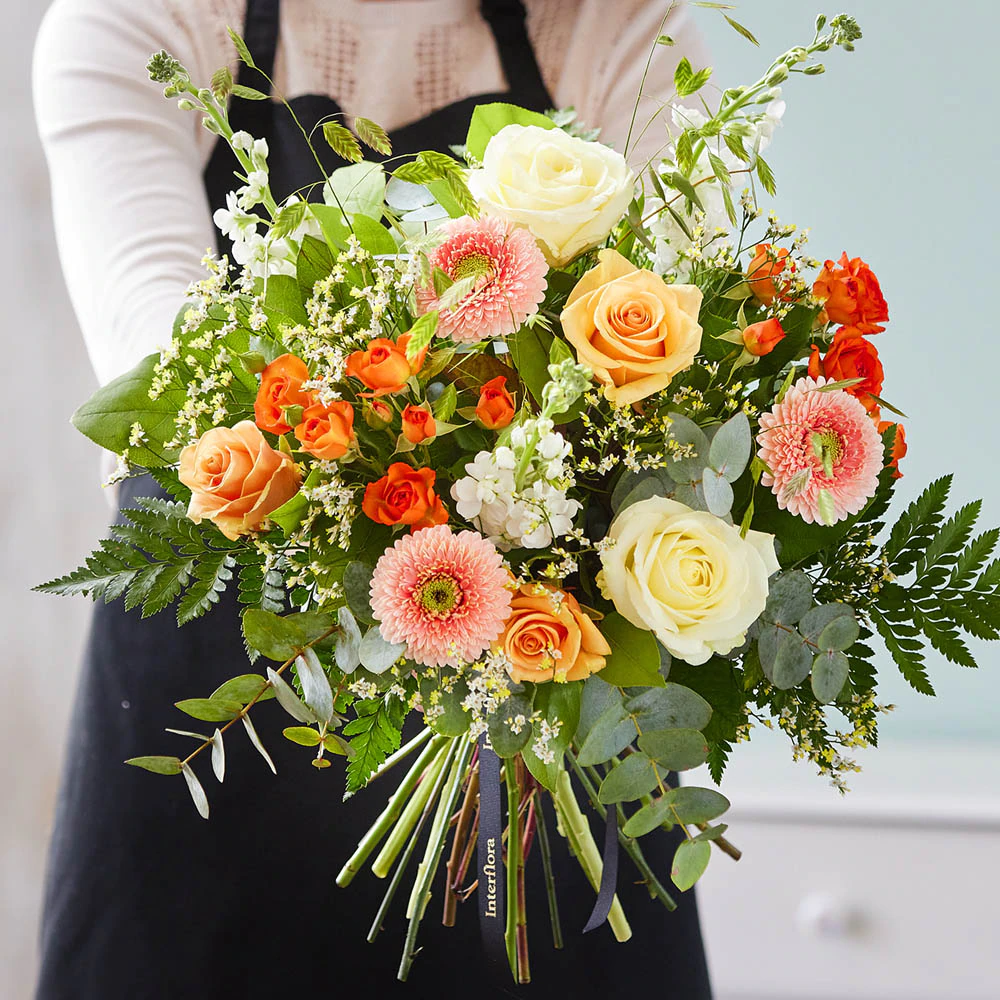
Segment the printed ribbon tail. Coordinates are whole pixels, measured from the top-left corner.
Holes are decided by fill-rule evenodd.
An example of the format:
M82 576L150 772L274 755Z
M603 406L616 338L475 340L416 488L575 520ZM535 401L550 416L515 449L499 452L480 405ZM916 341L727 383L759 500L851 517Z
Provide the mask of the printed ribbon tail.
M617 809L614 805L608 805L607 812L602 874L597 899L587 924L583 929L583 934L592 931L600 926L606 921L614 899L616 890L619 854Z
M500 760L488 741L488 736L485 732L479 739L480 810L477 848L479 920L484 950L490 962L507 964L505 937L505 878L502 851L503 824L500 779Z

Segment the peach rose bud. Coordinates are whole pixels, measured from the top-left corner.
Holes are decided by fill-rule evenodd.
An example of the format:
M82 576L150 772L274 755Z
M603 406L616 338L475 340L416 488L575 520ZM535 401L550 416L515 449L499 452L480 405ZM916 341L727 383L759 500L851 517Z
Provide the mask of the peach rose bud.
M383 401L376 399L372 399L365 402L363 414L366 424L374 430L384 430L391 425L393 418L393 410Z
M405 388L408 379L420 368L419 357L414 362L412 367L406 356L404 342L409 336L404 335L398 344L387 338L377 338L371 341L366 350L354 352L348 356L346 364L346 374L359 379L376 397L401 391Z
M775 317L767 320L749 325L742 332L744 346L748 353L757 357L762 357L770 353L786 335L779 321Z
M355 446L356 439L353 427L354 419L354 411L352 405L345 401L335 401L328 405L316 403L305 410L301 421L295 429L295 435L305 451L317 458L324 460L340 460Z
M404 409L402 415L402 431L407 440L416 445L431 439L436 435L436 425L432 414L426 407L409 404Z
M260 527L269 514L285 503L297 493L300 485L300 474L290 457L272 448L256 425L250 421L241 421L232 428L220 427L207 430L196 443L182 449L179 464L179 479L193 492L187 514L196 524L205 519L211 520L227 538L233 540Z
M515 408L513 398L506 388L506 380L504 376L497 376L483 385L480 392L480 396L476 409L476 416L479 421L486 429L495 430L507 427L511 422L515 414Z

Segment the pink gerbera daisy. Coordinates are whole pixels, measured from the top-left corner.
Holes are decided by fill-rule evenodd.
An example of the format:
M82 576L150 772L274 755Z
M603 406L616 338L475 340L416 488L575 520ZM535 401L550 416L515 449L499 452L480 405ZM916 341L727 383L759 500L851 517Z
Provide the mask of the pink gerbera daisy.
M466 216L442 225L446 238L428 257L432 269L439 269L454 282L469 278L475 279L471 291L451 307L440 311L437 330L456 341L475 342L511 334L531 315L535 313L544 297L548 267L542 253L530 233L496 217L485 216L477 220ZM417 287L416 293L419 312L424 313L439 308L439 297L432 282Z
M830 379L805 377L798 380L768 414L760 417L759 456L769 469L762 476L762 483L772 487L779 506L809 522L832 524L860 511L875 491L883 462L883 445L874 423L859 400L842 389L819 391Z
M509 575L495 546L478 534L468 530L455 534L448 525L439 525L402 537L380 557L374 571L370 589L373 614L380 623L381 635L390 643L407 643L407 657L427 666L459 665L475 660L501 633L510 609Z

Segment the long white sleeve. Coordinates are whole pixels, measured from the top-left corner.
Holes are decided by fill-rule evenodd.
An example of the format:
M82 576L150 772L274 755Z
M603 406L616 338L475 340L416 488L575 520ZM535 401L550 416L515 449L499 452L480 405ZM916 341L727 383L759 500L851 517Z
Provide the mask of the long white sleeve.
M199 260L215 242L210 210L201 177L215 140L190 112L181 112L145 75L149 54L164 48L180 60L200 85L223 63L236 68L225 25L241 28L246 0L54 0L45 18L36 45L33 80L37 119L50 170L57 238L66 281L96 374L105 383L166 342L187 285L203 275ZM478 14L478 0L284 0L275 76L279 89L289 97L312 92L332 95L349 114L364 114L391 130L464 97L505 88L492 33ZM583 122L603 128L602 137L622 150L646 59L665 8L661 0L527 0L528 28L542 70L557 106L575 105ZM700 46L686 15L679 9L663 28L678 42L673 48L659 47L648 74L638 130L654 106L673 92L673 69L683 53L701 65ZM664 142L663 125L657 123L629 156L638 165Z
M180 113L143 71L150 52L169 46L183 61L187 45L155 0L127 4L124 0L56 0L43 23L35 54L34 90L37 117L50 168L57 237L64 274L95 371L104 383L170 339L171 325L189 281L200 277L200 260L214 239L201 178L202 162L193 115Z

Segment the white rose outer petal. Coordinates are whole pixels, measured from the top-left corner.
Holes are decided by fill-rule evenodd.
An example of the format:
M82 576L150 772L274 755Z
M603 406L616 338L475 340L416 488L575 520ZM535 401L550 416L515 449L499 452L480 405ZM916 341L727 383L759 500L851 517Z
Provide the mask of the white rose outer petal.
M669 498L655 497L631 505L616 517L607 535L615 544L602 552L603 588L621 614L637 627L653 631L671 654L694 665L706 662L715 653L726 654L744 641L746 630L763 611L768 595L768 577L779 568L771 535L750 530L742 539L738 529L707 512L695 511ZM681 577L681 560L695 548L712 574L712 587L705 593L690 593Z
M559 129L511 124L492 137L486 147L482 168L471 171L468 177L469 188L483 211L527 228L541 244L550 265L563 265L585 250L601 242L624 215L633 194L635 176L621 154L602 144L574 137Z

